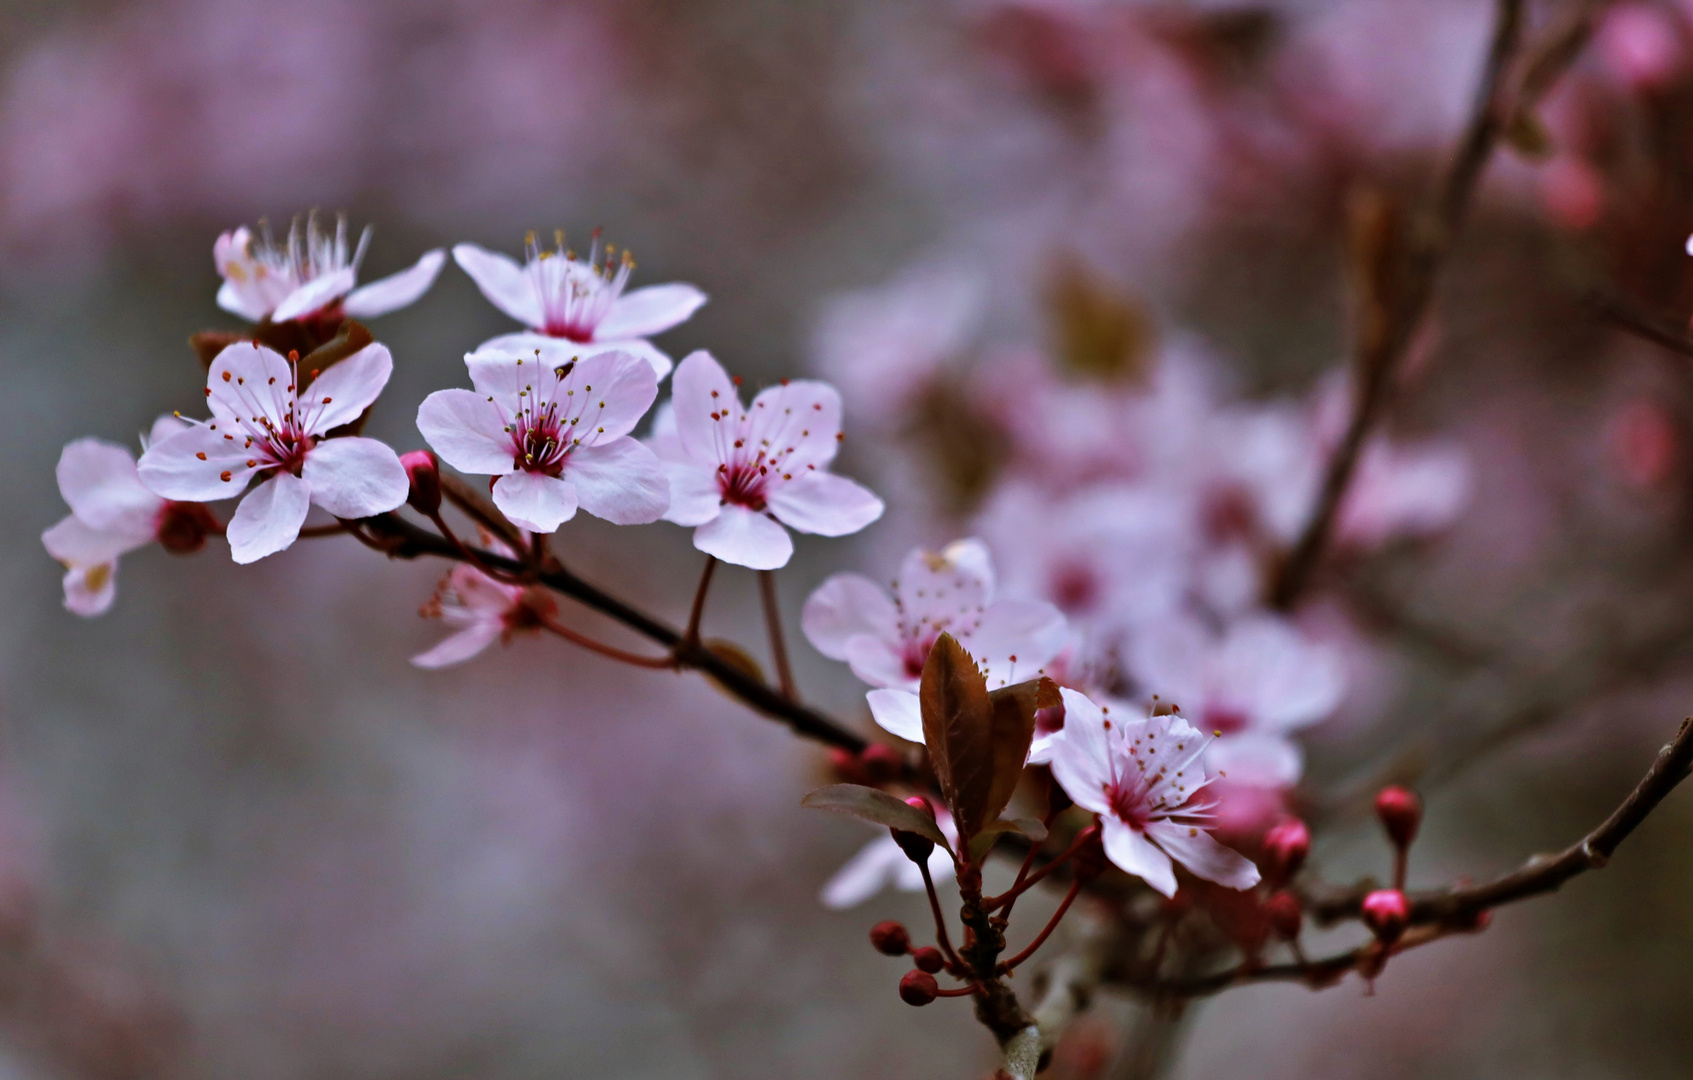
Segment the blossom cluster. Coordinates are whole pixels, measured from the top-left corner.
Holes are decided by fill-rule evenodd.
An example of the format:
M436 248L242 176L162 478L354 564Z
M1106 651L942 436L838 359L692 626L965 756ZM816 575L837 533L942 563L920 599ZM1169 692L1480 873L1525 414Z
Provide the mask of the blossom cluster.
M417 411L417 429L438 457L465 473L489 476L494 504L516 527L537 535L553 533L580 510L623 526L667 520L695 528L695 545L719 560L760 569L781 567L793 553L788 529L834 537L856 532L882 515L881 499L828 469L842 437L840 396L823 382L783 381L742 404L739 386L707 351L692 352L675 371L672 396L648 440L633 437L674 363L648 339L687 320L707 299L696 287L679 283L628 289L635 263L595 234L585 259L567 247L541 248L531 235L523 263L465 242L451 256L491 302L526 328L485 341L465 356L471 387L431 393ZM65 606L82 615L100 614L113 603L117 557L154 541L175 552L198 551L208 533L226 534L234 561L246 564L290 548L315 507L342 523L392 512L407 501L412 476L392 447L360 433L395 364L387 347L372 340L310 367L319 352L283 354L266 342L353 340L344 328L414 303L429 290L447 260L444 251L429 251L407 270L360 287L357 276L371 233L350 244L344 218L325 228L315 215L293 224L284 240L243 227L221 235L214 246L219 306L256 324L249 334L232 334L210 360L204 387L208 418L162 417L143 441L140 459L117 445L84 438L64 448L58 482L72 513L43 534L44 545L66 566ZM463 659L512 630L533 624L538 600L475 567L461 567L426 609L458 629L453 639L417 658L424 667ZM225 524L205 504L240 500Z

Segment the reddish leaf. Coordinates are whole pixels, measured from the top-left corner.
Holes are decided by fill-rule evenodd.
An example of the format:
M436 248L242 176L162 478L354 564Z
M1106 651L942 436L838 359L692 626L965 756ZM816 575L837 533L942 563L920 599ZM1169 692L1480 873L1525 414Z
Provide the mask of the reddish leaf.
M813 791L802 799L802 806L847 814L869 822L916 834L951 852L951 847L932 816L889 793L873 788L850 784L835 784Z
M921 676L920 700L925 742L943 797L952 812L964 842L998 814L986 811L994 789L994 756L993 747L994 711L983 676L968 653L948 634L942 634L930 651Z

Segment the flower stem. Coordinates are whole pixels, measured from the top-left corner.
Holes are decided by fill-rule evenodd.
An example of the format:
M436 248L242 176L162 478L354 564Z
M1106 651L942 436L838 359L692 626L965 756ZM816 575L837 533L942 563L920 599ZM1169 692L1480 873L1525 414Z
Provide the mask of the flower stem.
M1073 880L1065 896L1047 924L1030 945L1017 955L1000 963L1001 972L1010 972L1034 954L1045 942L1080 892L1083 883L1079 878Z
M1080 831L1068 848L1063 852L1031 875L1022 878L1003 894L984 900L984 910L993 911L1013 903L1017 897L1038 883L1056 868L1076 854L1089 839L1098 826L1092 825Z
M762 570L758 574L763 610L769 638L772 658L778 677L778 684L782 694L790 700L797 700L798 694L789 663L783 634L775 584L775 571Z
M706 598L718 560L713 556L708 556L692 604L688 623L679 646L679 651L693 648L699 641L700 626L703 615Z
M539 614L539 620L544 627L558 636L589 650L604 656L640 667L655 669L670 669L674 664L670 657L649 657L625 651L594 640L558 622L550 616Z
M938 944L947 960L958 971L968 971L967 967L960 959L951 944L938 897L926 860L918 860L917 864L922 876L936 926Z

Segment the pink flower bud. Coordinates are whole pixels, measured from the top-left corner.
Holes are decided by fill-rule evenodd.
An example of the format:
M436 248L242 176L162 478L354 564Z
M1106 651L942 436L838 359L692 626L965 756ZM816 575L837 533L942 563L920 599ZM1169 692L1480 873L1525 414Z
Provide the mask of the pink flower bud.
M1310 834L1305 822L1295 818L1288 818L1269 829L1264 835L1262 843L1270 878L1277 882L1285 882L1291 879L1303 865L1309 853L1310 845Z
M1400 848L1408 847L1417 835L1422 813L1421 801L1413 791L1400 786L1390 786L1381 790L1375 801L1376 813L1394 844Z
M923 1006L932 1002L938 994L938 985L932 975L919 970L912 970L902 977L899 986L900 997L908 1004L914 1006Z
M938 973L945 965L945 959L939 949L931 946L924 946L911 951L911 955L915 964L921 971L931 974Z
M836 776L842 782L869 785L869 777L858 755L841 748L830 748L829 755L831 766Z
M876 951L889 956L898 956L906 954L910 949L910 939L906 928L898 922L889 920L877 923L870 930L870 940Z
M1271 895L1264 905L1265 914L1271 926L1277 934L1286 939L1293 940L1299 936L1302 926L1302 909L1298 898L1293 894L1284 890Z
M894 840L910 860L921 865L926 863L934 847L933 842L917 834L890 828ZM926 798L914 796L904 800L907 804L934 819L934 812Z
M1384 944L1390 945L1399 939L1407 926L1410 914L1409 903L1404 893L1397 889L1379 889L1367 895L1362 904L1363 919L1378 939Z
M426 450L417 450L401 455L400 460L407 473L410 483L407 501L413 508L427 516L438 514L441 503L441 488L437 460L433 452Z

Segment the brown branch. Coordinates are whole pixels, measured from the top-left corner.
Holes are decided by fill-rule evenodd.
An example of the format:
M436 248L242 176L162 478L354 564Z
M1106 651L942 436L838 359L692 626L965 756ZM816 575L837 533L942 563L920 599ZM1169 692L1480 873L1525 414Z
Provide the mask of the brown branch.
M1686 357L1693 357L1693 339L1682 325L1644 312L1621 298L1595 291L1589 294L1588 301L1603 319L1626 331Z
M670 651L675 667L696 670L710 677L729 694L762 715L783 722L799 735L858 755L869 742L825 714L785 697L780 690L714 652L698 640L688 641L674 628L655 617L607 593L559 565L536 571L513 559L475 549L477 561L508 574L534 573L536 582L609 617ZM442 537L389 512L360 522L371 537L364 542L397 559L431 555L466 562L465 555Z
M1408 239L1408 249L1402 260L1393 249L1392 224L1385 218L1365 226L1381 234L1364 238L1376 265L1363 267L1368 278L1365 319L1359 335L1356 362L1359 383L1349 426L1328 461L1317 504L1282 565L1271 592L1272 606L1289 610L1305 588L1324 551L1368 437L1384 411L1393 378L1430 306L1438 273L1466 217L1480 179L1507 119L1505 78L1521 38L1523 0L1498 0L1494 30L1484 74L1468 121L1426 227Z

